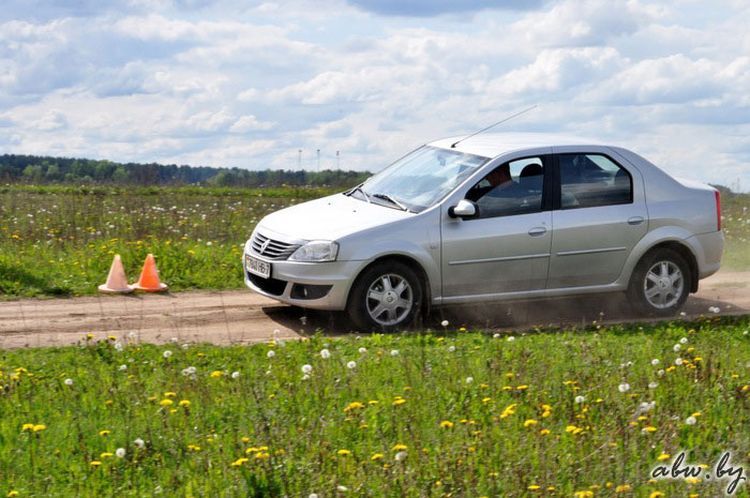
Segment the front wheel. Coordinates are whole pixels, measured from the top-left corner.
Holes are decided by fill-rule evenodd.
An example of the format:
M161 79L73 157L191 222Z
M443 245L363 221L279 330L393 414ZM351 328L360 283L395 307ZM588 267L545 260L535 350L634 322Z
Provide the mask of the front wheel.
M688 297L691 279L690 268L681 255L673 250L664 248L655 250L643 257L636 267L631 279L628 291L629 300L640 314L656 316L671 316L677 313L684 304Z
M368 268L359 276L352 289L347 307L348 314L359 329L374 330L394 331L411 324L421 308L423 292L420 278L409 266L397 261L386 261L374 265Z

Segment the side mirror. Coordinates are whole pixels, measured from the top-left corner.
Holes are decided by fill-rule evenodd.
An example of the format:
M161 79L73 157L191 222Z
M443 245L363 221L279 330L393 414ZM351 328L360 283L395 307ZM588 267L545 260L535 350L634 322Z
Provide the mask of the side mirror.
M466 218L475 216L477 212L476 205L472 202L466 199L463 199L458 202L456 206L453 206L448 209L448 215L452 218Z

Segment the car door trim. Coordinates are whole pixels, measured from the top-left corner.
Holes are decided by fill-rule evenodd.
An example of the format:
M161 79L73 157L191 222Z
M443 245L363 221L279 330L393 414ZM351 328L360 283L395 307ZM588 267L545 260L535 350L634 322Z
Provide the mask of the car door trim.
M623 246L621 247L603 248L583 250L557 252L556 255L561 256L579 255L600 253L615 252L624 251L628 248Z
M449 261L448 265L457 265L472 264L493 262L514 261L519 260L534 259L547 258L552 255L549 253L542 254L537 254L514 256L481 259L465 260Z

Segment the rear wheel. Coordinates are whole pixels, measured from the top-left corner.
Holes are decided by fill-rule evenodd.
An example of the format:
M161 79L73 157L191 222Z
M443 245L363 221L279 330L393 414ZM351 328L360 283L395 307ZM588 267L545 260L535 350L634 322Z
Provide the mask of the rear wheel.
M417 273L404 263L397 261L384 261L373 265L365 270L358 278L351 291L347 308L348 314L358 328L369 330L376 330L393 331L410 325L421 308L423 292L421 281Z
M628 293L629 300L638 312L646 315L659 316L671 316L679 311L687 299L689 293L691 278L689 266L681 255L673 250L664 248L655 250L644 256L638 264L631 278Z

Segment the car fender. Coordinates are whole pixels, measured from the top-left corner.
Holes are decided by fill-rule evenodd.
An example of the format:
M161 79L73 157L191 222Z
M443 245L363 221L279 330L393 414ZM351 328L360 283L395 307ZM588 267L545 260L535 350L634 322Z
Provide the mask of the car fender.
M636 266L641 259L649 250L658 245L665 242L677 242L687 247L696 259L699 269L705 259L702 248L695 239L694 234L684 228L673 226L661 227L647 233L636 245L631 252L616 283L624 288L627 288L632 274Z

